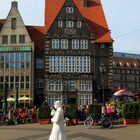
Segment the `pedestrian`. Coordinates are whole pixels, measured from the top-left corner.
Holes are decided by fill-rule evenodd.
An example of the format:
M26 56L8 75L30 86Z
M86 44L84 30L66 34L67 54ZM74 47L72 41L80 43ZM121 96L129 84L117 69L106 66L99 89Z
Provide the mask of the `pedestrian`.
M52 130L50 135L49 140L67 140L67 137L65 133L64 126L64 116L61 102L60 101L56 101L54 104L54 106L56 109L56 110L55 114L51 120L53 124Z

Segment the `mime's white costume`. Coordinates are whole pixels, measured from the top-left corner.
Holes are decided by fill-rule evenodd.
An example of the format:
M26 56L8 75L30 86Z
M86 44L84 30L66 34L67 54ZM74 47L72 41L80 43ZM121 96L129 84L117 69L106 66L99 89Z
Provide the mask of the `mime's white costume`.
M62 106L60 101L57 101L54 103L54 107L57 109L54 116L51 120L53 122L53 126L51 134L49 138L49 140L67 140L67 139L64 128L64 118Z

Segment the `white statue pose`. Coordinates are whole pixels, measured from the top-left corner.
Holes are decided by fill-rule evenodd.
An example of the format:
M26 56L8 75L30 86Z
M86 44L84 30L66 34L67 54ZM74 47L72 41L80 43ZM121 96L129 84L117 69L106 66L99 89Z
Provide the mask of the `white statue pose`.
M64 117L63 112L62 105L60 101L56 101L54 104L54 107L58 110L56 110L55 114L51 120L53 124L53 126L51 134L49 138L49 140L67 140L67 137L65 133L64 126Z

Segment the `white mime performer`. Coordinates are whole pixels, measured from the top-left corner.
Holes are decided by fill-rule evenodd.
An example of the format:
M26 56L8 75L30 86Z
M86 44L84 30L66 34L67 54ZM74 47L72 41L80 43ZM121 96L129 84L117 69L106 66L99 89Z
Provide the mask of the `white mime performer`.
M56 110L55 114L51 120L53 124L53 126L51 134L49 138L49 140L67 140L67 137L65 133L64 126L64 117L63 112L62 105L60 101L56 101L54 104L54 107L58 110Z

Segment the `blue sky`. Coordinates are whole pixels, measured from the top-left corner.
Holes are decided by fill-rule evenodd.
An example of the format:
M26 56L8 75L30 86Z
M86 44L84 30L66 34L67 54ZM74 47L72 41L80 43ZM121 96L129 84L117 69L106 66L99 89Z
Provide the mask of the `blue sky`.
M140 54L140 17L139 12L140 14L140 7L139 9L140 4L140 0L101 0L109 28L111 31L112 38L114 39L114 51L121 52L133 53ZM19 10L24 21L26 25L43 25L44 23L43 18L44 20L44 0L17 0L19 5ZM7 15L10 9L11 4L11 0L0 0L0 18L6 18Z

